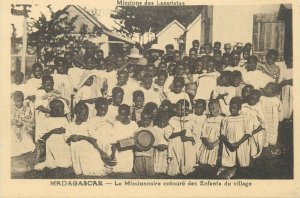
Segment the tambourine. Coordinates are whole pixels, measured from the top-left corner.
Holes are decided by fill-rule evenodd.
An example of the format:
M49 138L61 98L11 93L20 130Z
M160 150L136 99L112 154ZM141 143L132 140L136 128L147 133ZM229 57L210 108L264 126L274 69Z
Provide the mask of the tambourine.
M140 151L146 151L150 150L154 143L155 139L154 135L149 131L147 130L142 130L138 132L137 132L135 136L135 145L137 150Z

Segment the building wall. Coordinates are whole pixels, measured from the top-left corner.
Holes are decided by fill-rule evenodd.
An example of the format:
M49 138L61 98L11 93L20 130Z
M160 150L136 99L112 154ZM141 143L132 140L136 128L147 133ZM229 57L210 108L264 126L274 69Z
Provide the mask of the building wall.
M184 30L181 28L176 24L174 24L170 27L160 35L157 39L157 43L160 47L161 49L165 50L165 46L168 44L172 44L174 45L174 49L177 50L179 49L178 45L178 41L175 39L178 39L182 34L183 36Z
M69 17L72 18L78 15L78 17L76 21L74 22L75 28L75 33L79 33L80 32L80 28L84 25L87 25L87 30L88 32L92 32L94 27L96 26L82 14L73 6L70 6L67 10L68 13L69 11Z
M217 5L213 7L213 27L212 34L213 32L212 38L213 42L215 41L219 41L223 44L226 43L230 43L234 45L238 42L244 42L242 43L252 42L253 26L253 15L261 13L270 13L275 12L279 10L279 4L274 4L270 5L239 5L235 6L221 5Z
M197 40L202 41L203 39L203 34L201 28L202 30L201 25L201 19L202 17L199 18L199 19L189 31L187 31L186 36L186 44L185 49L187 50L185 50L188 55L190 49L192 46L192 42L193 40Z

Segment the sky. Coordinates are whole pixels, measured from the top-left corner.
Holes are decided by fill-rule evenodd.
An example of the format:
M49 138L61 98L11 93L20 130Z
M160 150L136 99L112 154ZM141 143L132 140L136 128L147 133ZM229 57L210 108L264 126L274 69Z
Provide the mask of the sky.
M30 10L28 21L30 22L30 21L38 19L42 12L47 18L48 19L50 19L50 13L47 7L50 4L33 4ZM23 17L21 16L12 16L12 24L14 24L16 28L17 33L17 37L18 37L22 36L23 32ZM115 8L113 5L109 6L99 3L97 4L80 5L83 7L87 7L87 9L94 9L92 8L100 9L105 11L114 10ZM101 16L105 22L105 25L109 26L107 27L114 26L114 21L106 16L101 15ZM51 6L54 12L55 12L64 8L67 5L57 4ZM10 31L12 32L12 28ZM18 9L20 8L15 8Z

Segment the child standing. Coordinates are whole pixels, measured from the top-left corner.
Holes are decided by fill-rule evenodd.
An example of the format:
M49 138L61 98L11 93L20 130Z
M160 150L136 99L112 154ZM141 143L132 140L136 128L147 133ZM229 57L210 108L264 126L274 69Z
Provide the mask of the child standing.
M200 150L202 143L200 139L201 135L201 133L204 121L206 119L206 115L204 113L206 109L206 101L201 99L199 99L195 101L194 108L194 114L191 115L191 119L194 123L194 128L193 132L195 136L195 143L197 158L197 162L199 162L200 153Z
M72 164L74 171L76 175L99 176L104 176L106 174L103 161L99 152L97 148L97 140L91 137L91 132L93 131L93 127L88 121L87 123L89 113L89 109L87 105L83 103L79 103L75 105L74 111L76 116L75 122L70 123L67 127L66 132L66 141L71 147Z
M167 98L163 91L163 88L166 80L168 76L167 71L163 70L160 70L157 75L157 79L156 77L155 82L153 85L154 91L159 95L160 101L161 102Z
M137 147L135 147L134 152L134 160L133 169L135 173L135 174L140 175L146 176L150 176L154 175L154 158L153 160L154 154L154 148L152 147L148 149L142 150L141 150ZM152 116L152 112L148 109L145 108L142 113L140 122L138 123L139 125L138 129L135 131L133 136L135 137L137 133L143 130L145 130L149 131L153 134L157 134L157 133L151 124L153 120Z
M15 91L12 96L13 100L11 111L11 116L12 144L12 157L19 156L25 153L29 152L33 152L35 149L35 143L34 145L32 134L33 136L34 123L34 119L33 114L29 106L24 106L24 94L20 91Z
M152 102L157 104L158 106L160 103L159 93L155 92L152 86L153 81L152 78L153 78L151 74L147 73L143 76L142 82L141 80L141 85L138 89L142 91L144 93L144 97L145 103Z
M239 71L233 71L231 75L232 80L231 82L231 86L233 86L236 90L236 92L234 96L241 97L242 97L242 90L245 85L243 82L242 77L242 73Z
M166 92L167 98L170 102L175 104L180 100L182 99L190 101L189 96L188 94L182 91L184 87L184 78L182 77L175 77L173 81L173 90L169 92Z
M115 86L117 83L117 71L114 70L115 66L115 63L110 60L106 59L105 61L106 69L105 75L107 80L107 88L106 93L110 98L111 96L112 90Z
M118 110L120 105L122 104L123 100L124 92L122 88L118 87L114 87L112 90L112 92L111 105L109 105L107 115L110 120L114 122L115 121L118 114Z
M203 126L201 130L201 139L203 144L200 148L199 157L199 163L202 164L206 164L214 167L215 166L217 165L218 154L219 148L219 140L221 124L223 117L220 115L221 111L220 105L218 100L211 100L208 105L208 106L210 113L204 121Z
M139 122L141 119L141 114L144 108L144 93L142 91L138 90L133 93L133 104L134 104L131 108L131 120L136 121L134 122Z
M154 149L154 172L157 173L162 173L166 174L167 173L167 169L168 163L167 165L168 150L167 152L168 146L168 142L165 138L164 135L167 129L168 129L170 116L169 115L167 112L160 112L157 117L158 122L156 127L155 125L154 128L157 133L155 135L154 133L155 139L155 143L153 143L157 146Z
M41 80L43 73L43 67L40 63L36 63L32 65L32 68L33 78L30 78L26 83L27 91L29 92L28 95L34 95L35 91L39 89L42 85L42 78Z
M243 103L247 103L247 98L251 93L254 89L255 88L251 85L245 85L242 90L242 97Z
M265 145L266 146L270 145L271 147L275 147L277 143L278 133L278 126L280 121L282 121L283 114L282 113L282 102L278 99L277 94L278 91L277 86L275 83L268 83L264 90L264 94L260 99L262 105L263 113L265 117L265 118L266 140Z
M54 75L53 73L52 76L54 80L54 89L58 90L61 93L62 97L66 98L67 100L71 101L71 96L73 93L74 87L72 83L72 81L69 75L68 76L68 71L69 69L65 59L61 57L57 57L54 61L56 70L57 71Z
M265 124L264 122L264 118L261 103L259 100L260 96L260 92L257 90L252 90L250 94L246 99L246 103L242 104L241 115L245 115L246 123L248 126L248 128L252 130L252 137L250 138L251 154L252 157L255 158L259 157L261 155L263 147L263 144L265 140L265 133L264 128L263 130Z
M193 123L190 119L187 114L189 107L188 101L181 99L176 104L176 115L170 119L170 127L165 133L165 137L169 140L168 155L168 165L167 174L173 176L181 174L184 175L188 175L194 171L194 167L196 163L196 150L194 145L195 141L192 133L193 129Z
M210 98L213 90L216 88L217 84L217 79L220 75L220 73L216 71L215 72L215 67L213 61L213 59L209 59L208 62L206 69L207 73L201 76L197 79L197 89L196 94L194 98L194 100L201 99L208 101Z
M213 90L212 97L213 99L217 99L219 100L221 109L223 114L228 115L230 115L229 109L229 105L230 101L236 94L236 88L232 86L231 82L232 72L228 71L223 71L220 77L219 78L218 86Z
M131 173L133 168L133 153L132 148L127 149L123 149L118 146L117 142L124 139L128 138L133 137L134 133L138 128L138 126L135 121L130 121L130 108L127 104L123 104L119 106L118 113L117 121L114 123L113 134L114 132L113 139L115 144L112 147L112 158L116 159L117 161L117 165L113 167L113 172L118 173Z
M219 172L219 175L222 176L225 172L230 171L230 175L224 176L231 178L235 173L235 168L237 164L241 167L249 167L250 163L250 150L249 137L251 137L252 132L247 126L244 115L240 115L239 111L241 110L242 101L243 100L237 97L233 97L230 102L230 111L231 115L223 119L221 126L221 137L220 137L223 142L222 163L222 167Z

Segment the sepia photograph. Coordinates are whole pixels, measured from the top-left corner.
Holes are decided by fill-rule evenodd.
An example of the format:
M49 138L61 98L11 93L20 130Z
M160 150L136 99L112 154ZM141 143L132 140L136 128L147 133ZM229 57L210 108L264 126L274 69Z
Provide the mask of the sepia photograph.
M10 175L12 180L64 179L129 179L135 183L145 179L167 179L171 181L210 179L213 183L222 180L294 180L293 69L293 4L279 3L274 4L228 5L187 5L183 2L158 2L145 6L143 1L138 5L128 1L117 1L109 7L100 2L92 5L88 4L10 4L11 23L10 36L10 75L11 82L10 111Z

